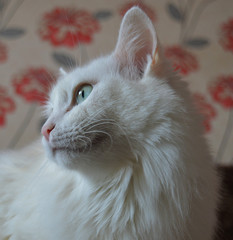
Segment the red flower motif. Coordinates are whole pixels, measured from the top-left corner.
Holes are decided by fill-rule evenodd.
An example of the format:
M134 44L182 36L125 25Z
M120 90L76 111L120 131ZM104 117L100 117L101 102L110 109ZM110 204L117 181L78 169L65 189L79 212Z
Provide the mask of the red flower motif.
M175 71L180 71L180 73L184 75L188 75L189 73L197 70L199 66L198 67L198 62L196 58L193 54L186 50L181 48L180 46L172 46L165 49L165 53L166 57L170 59L173 65Z
M55 78L53 74L49 71L43 68L31 68L23 72L15 78L13 80L13 85L15 89L15 92L20 95L28 102L39 102L40 104L44 104L47 98L48 91L50 90L50 86L55 82Z
M224 49L229 50L233 52L233 18L231 19L227 22L223 24L222 23L221 29L220 42Z
M216 116L216 112L213 106L207 102L204 96L200 94L197 93L193 95L194 101L194 103L197 109L203 117L203 123L205 130L206 134L208 132L210 132L211 128L211 120Z
M0 41L0 63L2 63L6 61L7 57L7 50L6 46L2 43Z
M148 6L143 3L141 2L143 1L133 1L135 2L131 2L124 5L120 10L120 15L123 16L124 16L127 11L134 6L137 6L143 10L151 20L152 21L156 21L156 16L155 12L151 9L152 8Z
M0 85L0 126L4 126L5 124L5 116L6 114L14 111L15 109L15 104L12 98L11 98L7 95L7 91L2 87Z
M84 10L79 10L72 8L56 8L48 13L44 15L43 21L41 23L40 27L39 32L42 38L42 39L50 41L54 46L61 46L74 47L80 43L90 43L92 40L92 35L100 29L100 26L97 20L93 18L91 14Z
M228 108L232 108L233 106L233 76L219 76L217 80L210 86L210 92L214 100L220 103L223 107Z

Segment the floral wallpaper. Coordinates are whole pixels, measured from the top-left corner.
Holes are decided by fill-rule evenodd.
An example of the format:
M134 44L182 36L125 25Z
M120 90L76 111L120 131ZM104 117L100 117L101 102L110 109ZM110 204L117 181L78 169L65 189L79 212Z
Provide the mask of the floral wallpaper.
M134 1L128 0L111 1L101 0L96 1L86 0L58 0L50 1L42 0L38 1L22 0L0 0L0 137L0 149L19 148L28 144L40 136L40 128L44 120L40 109L45 103L50 86L55 82L59 67L69 70L84 63L93 58L111 51L115 45L121 19L125 12L134 5L141 7L147 14L155 25L159 38L163 46L166 57L171 60L175 71L179 72L183 79L188 83L195 105L202 115L206 138L209 140L211 148L215 161L222 164L228 164L233 163L233 0L140 0Z
M40 23L39 31L40 37L44 40L48 41L54 46L66 46L72 48L77 47L79 43L83 43L88 44L92 42L93 38L93 34L99 31L100 25L98 21L92 14L85 10L81 10L69 7L56 7L49 12L45 13L41 20L41 25Z

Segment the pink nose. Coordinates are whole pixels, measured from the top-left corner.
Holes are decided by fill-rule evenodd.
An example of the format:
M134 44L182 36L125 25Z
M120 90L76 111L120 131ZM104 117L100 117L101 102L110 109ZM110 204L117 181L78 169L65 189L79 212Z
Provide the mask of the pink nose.
M44 124L41 131L44 137L45 137L48 142L49 140L49 138L50 134L55 127L55 124Z

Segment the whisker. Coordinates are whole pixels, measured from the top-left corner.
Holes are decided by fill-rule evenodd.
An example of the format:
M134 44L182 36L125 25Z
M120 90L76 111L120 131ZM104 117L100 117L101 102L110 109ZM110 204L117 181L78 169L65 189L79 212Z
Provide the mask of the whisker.
M85 144L86 145L85 148L85 150L88 145L89 148L89 152L92 146L92 142L90 138L86 136L80 136L79 134L78 139L78 140L82 140ZM87 139L90 144L86 144L88 143L84 140L79 138L82 138Z
M112 124L116 126L120 129L127 141L131 150L132 153L133 151L133 149L131 141L129 139L128 135L125 130L124 130L122 126L121 127L118 123L117 124L115 120L111 119L104 119L104 121L101 121L103 122L96 124L98 125L93 125L94 128L95 127L99 125L109 123L107 124ZM93 128L92 127L90 128L89 129ZM105 121L106 120L108 121Z
M96 130L92 131L85 132L88 134L89 133L100 133L104 134L108 136L111 142L111 144L109 149L111 149L113 144L113 140L112 136L108 133L104 131Z
M73 128L76 130L82 128L86 128L95 117L103 112L104 112L104 110L109 106L106 106L100 109L96 112L92 114L86 118L84 119L79 123L78 124L78 125ZM68 128L68 132L69 130L71 128Z
M97 112L91 114L80 122L74 127L70 128L70 127L63 128L62 134L58 136L56 136L58 140L62 140L64 139L63 135L68 135L68 138L72 138L72 142L74 143L78 140L82 141L85 145L89 147L89 151L91 150L92 146L92 140L85 134L96 133L100 133L104 134L108 136L111 142L111 144L110 148L112 147L113 143L113 138L111 134L107 132L102 129L95 129L95 128L106 125L111 125L115 126L121 131L122 135L126 140L132 153L133 153L133 146L131 140L133 140L133 136L128 137L127 131L124 127L119 125L114 119L104 118L105 113L100 119L100 117L104 111L110 107L120 99L115 99L114 101L101 107ZM98 117L98 119L94 119Z
M107 121L103 120L99 120L95 122L94 121L93 125L92 125L88 128L86 129L87 131L98 126L108 124L113 124L114 126L115 122L113 121ZM97 124L94 124L95 123Z
M72 71L72 68L78 66L77 62L76 55L74 55L75 59L75 62L76 66L72 66L72 64L71 60L69 60L70 64L70 68ZM74 39L73 32L71 32L71 37L73 42L73 46L75 47L75 43ZM66 13L66 15L67 25L69 22L68 17Z
M82 121L77 125L78 128L82 126L80 125L84 124L82 123L89 124L88 122L86 123L84 122L89 121L90 121L98 115L99 115L110 106L114 103L115 103L119 100L117 98L116 100L106 105L105 105L96 112L93 114L92 114ZM81 127L85 128L87 126L85 125Z

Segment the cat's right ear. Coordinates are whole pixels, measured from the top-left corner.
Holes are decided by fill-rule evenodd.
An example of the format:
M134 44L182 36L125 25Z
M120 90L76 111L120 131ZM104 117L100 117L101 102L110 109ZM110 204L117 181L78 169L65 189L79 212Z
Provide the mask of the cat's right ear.
M128 76L138 79L142 77L146 72L151 71L152 68L155 69L159 62L160 55L160 51L158 42L153 24L149 18L141 9L137 7L133 7L126 13L123 19L120 27L118 40L113 55L117 62L119 66L120 71L124 73L128 72Z

